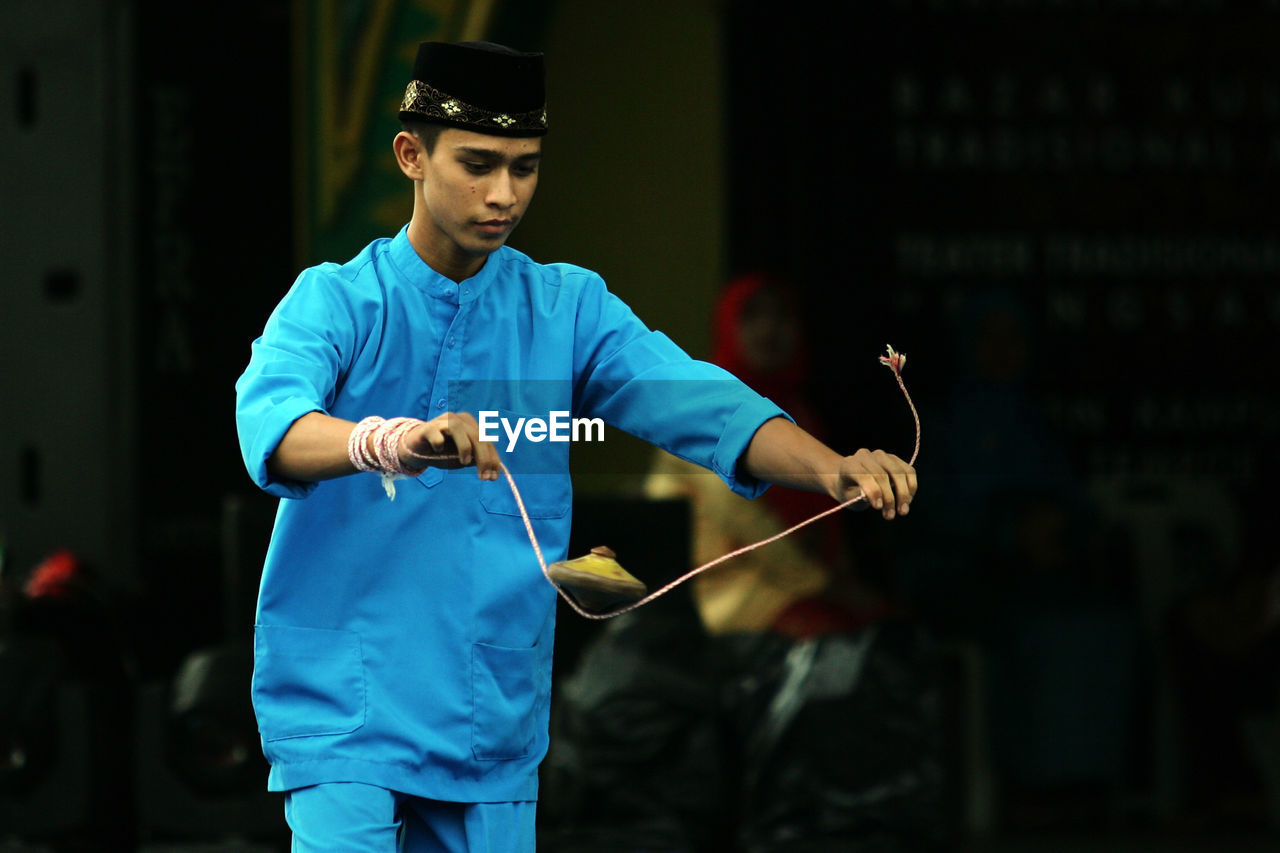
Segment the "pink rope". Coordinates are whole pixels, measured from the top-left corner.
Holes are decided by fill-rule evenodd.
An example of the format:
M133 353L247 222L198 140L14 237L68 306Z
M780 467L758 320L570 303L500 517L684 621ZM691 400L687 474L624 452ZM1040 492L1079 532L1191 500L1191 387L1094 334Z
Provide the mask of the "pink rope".
M522 517L531 544L545 578L573 610L585 618L593 620L610 619L632 611L651 602L698 575L733 558L781 539L804 527L866 499L862 494L834 506L781 532L718 557L690 571L644 597L621 608L605 613L592 613L585 610L549 576L549 570L518 488L508 469L500 464ZM896 353L890 345L887 349L888 355L879 357L879 361L892 370L913 417L915 429L915 445L908 464L914 465L919 453L921 427L918 413L900 373L906 362L905 354Z
M348 457L356 471L379 473L384 489L389 499L394 500L396 493L395 481L407 477L420 475L425 468L409 468L400 461L399 447L402 437L423 422L415 418L401 417L385 420L379 416L373 415L362 419L352 430L348 438Z

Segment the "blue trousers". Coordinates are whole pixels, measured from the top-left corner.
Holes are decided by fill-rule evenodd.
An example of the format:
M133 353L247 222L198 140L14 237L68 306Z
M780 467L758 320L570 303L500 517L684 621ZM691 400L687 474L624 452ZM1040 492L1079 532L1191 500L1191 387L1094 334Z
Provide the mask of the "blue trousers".
M285 816L293 834L292 853L534 853L536 802L454 803L423 799L360 783L329 783L285 792Z

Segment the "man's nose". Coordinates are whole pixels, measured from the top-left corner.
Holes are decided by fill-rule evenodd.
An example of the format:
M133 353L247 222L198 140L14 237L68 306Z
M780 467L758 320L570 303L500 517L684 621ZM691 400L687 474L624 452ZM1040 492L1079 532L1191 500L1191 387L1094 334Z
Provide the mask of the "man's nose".
M510 174L505 169L496 172L490 185L487 200L489 204L501 208L509 208L515 205L517 201L514 183Z

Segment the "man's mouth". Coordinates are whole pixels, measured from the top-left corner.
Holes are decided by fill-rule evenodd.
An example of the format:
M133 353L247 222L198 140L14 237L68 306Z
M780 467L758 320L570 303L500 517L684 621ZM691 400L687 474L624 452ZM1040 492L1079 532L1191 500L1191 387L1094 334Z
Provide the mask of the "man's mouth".
M512 228L514 220L509 219L493 219L476 223L478 227L484 233L496 235L504 233Z

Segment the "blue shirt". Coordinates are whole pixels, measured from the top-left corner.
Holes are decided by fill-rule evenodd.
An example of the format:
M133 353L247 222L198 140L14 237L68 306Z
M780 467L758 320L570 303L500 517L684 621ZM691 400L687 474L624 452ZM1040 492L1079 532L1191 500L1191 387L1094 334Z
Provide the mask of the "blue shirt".
M496 412L510 421L560 412L604 421L717 472L738 493L755 497L766 485L740 476L736 465L759 425L783 412L716 366L693 360L663 334L649 330L591 271L565 264L543 265L508 247L493 253L475 276L458 284L438 274L420 260L403 229L394 239L378 239L345 265L325 264L305 270L273 312L237 385L237 423L244 462L257 484L282 499L264 567L256 618L253 699L274 791L339 780L363 782L422 797L466 803L536 799L537 769L547 747L555 594L541 572L505 478L482 483L473 468L447 472L435 468L397 484L396 500L388 501L377 475L361 474L311 484L274 478L265 463L295 419L315 410L354 421L370 415L430 418L446 411ZM505 432L498 446L520 489L548 562L565 558L570 528L569 442L520 440L510 453Z

